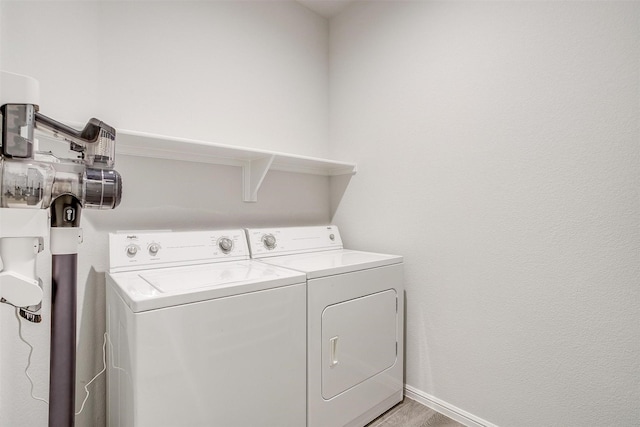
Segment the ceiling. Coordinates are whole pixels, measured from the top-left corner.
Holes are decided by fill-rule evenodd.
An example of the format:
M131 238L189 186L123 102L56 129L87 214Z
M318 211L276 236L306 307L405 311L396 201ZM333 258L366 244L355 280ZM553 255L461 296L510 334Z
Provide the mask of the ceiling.
M326 18L330 18L336 15L342 11L348 4L352 3L357 0L296 0L301 4L305 6L315 12Z

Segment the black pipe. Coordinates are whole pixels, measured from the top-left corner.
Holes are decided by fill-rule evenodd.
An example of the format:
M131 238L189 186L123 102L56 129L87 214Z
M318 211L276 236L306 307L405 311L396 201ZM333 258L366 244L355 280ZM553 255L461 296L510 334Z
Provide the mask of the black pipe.
M50 373L49 406L49 427L73 427L75 415L75 381L76 343L76 292L77 254L52 255L52 293Z
M49 404L49 427L73 427L75 420L76 337L77 263L77 246L78 234L68 228L77 229L80 219L81 206L79 201L74 195L66 194L58 197L51 203L51 228L52 278L50 373Z

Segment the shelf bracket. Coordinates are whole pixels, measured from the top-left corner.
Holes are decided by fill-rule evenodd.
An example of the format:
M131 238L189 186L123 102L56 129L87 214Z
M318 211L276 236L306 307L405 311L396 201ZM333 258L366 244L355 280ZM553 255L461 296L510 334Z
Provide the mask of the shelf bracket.
M243 179L243 202L257 202L257 193L269 169L275 158L275 154L269 156L247 161L242 165Z

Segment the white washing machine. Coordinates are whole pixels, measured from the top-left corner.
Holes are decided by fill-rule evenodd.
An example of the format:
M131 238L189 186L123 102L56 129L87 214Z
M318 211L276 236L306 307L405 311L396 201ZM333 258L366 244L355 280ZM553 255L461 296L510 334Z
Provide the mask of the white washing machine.
M247 230L252 257L274 266L283 267L305 273L307 280L307 412L307 426L313 427L363 426L402 400L403 396L403 334L404 290L402 257L343 249L342 241L337 227L333 226Z
M304 274L250 260L245 230L213 231L110 234L110 268L107 278L107 330L112 344L108 365L108 425L122 427L190 427L305 426L306 419L306 287Z

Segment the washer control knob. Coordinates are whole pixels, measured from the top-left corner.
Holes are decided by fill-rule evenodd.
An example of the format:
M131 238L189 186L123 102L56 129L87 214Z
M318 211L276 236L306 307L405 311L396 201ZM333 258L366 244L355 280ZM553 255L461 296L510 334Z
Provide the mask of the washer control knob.
M271 234L267 234L262 237L262 241L265 247L269 250L273 250L276 246L276 238Z
M218 245L221 251L226 254L230 253L233 248L233 242L230 238L224 237L223 237L218 240Z
M133 257L137 254L138 250L138 246L133 244L131 244L126 247L126 252L127 256L132 257Z
M158 253L160 249L160 245L156 243L151 243L148 248L148 251L151 256L156 256Z
M334 234L330 234L329 237L331 241L334 241L335 240L335 236Z

